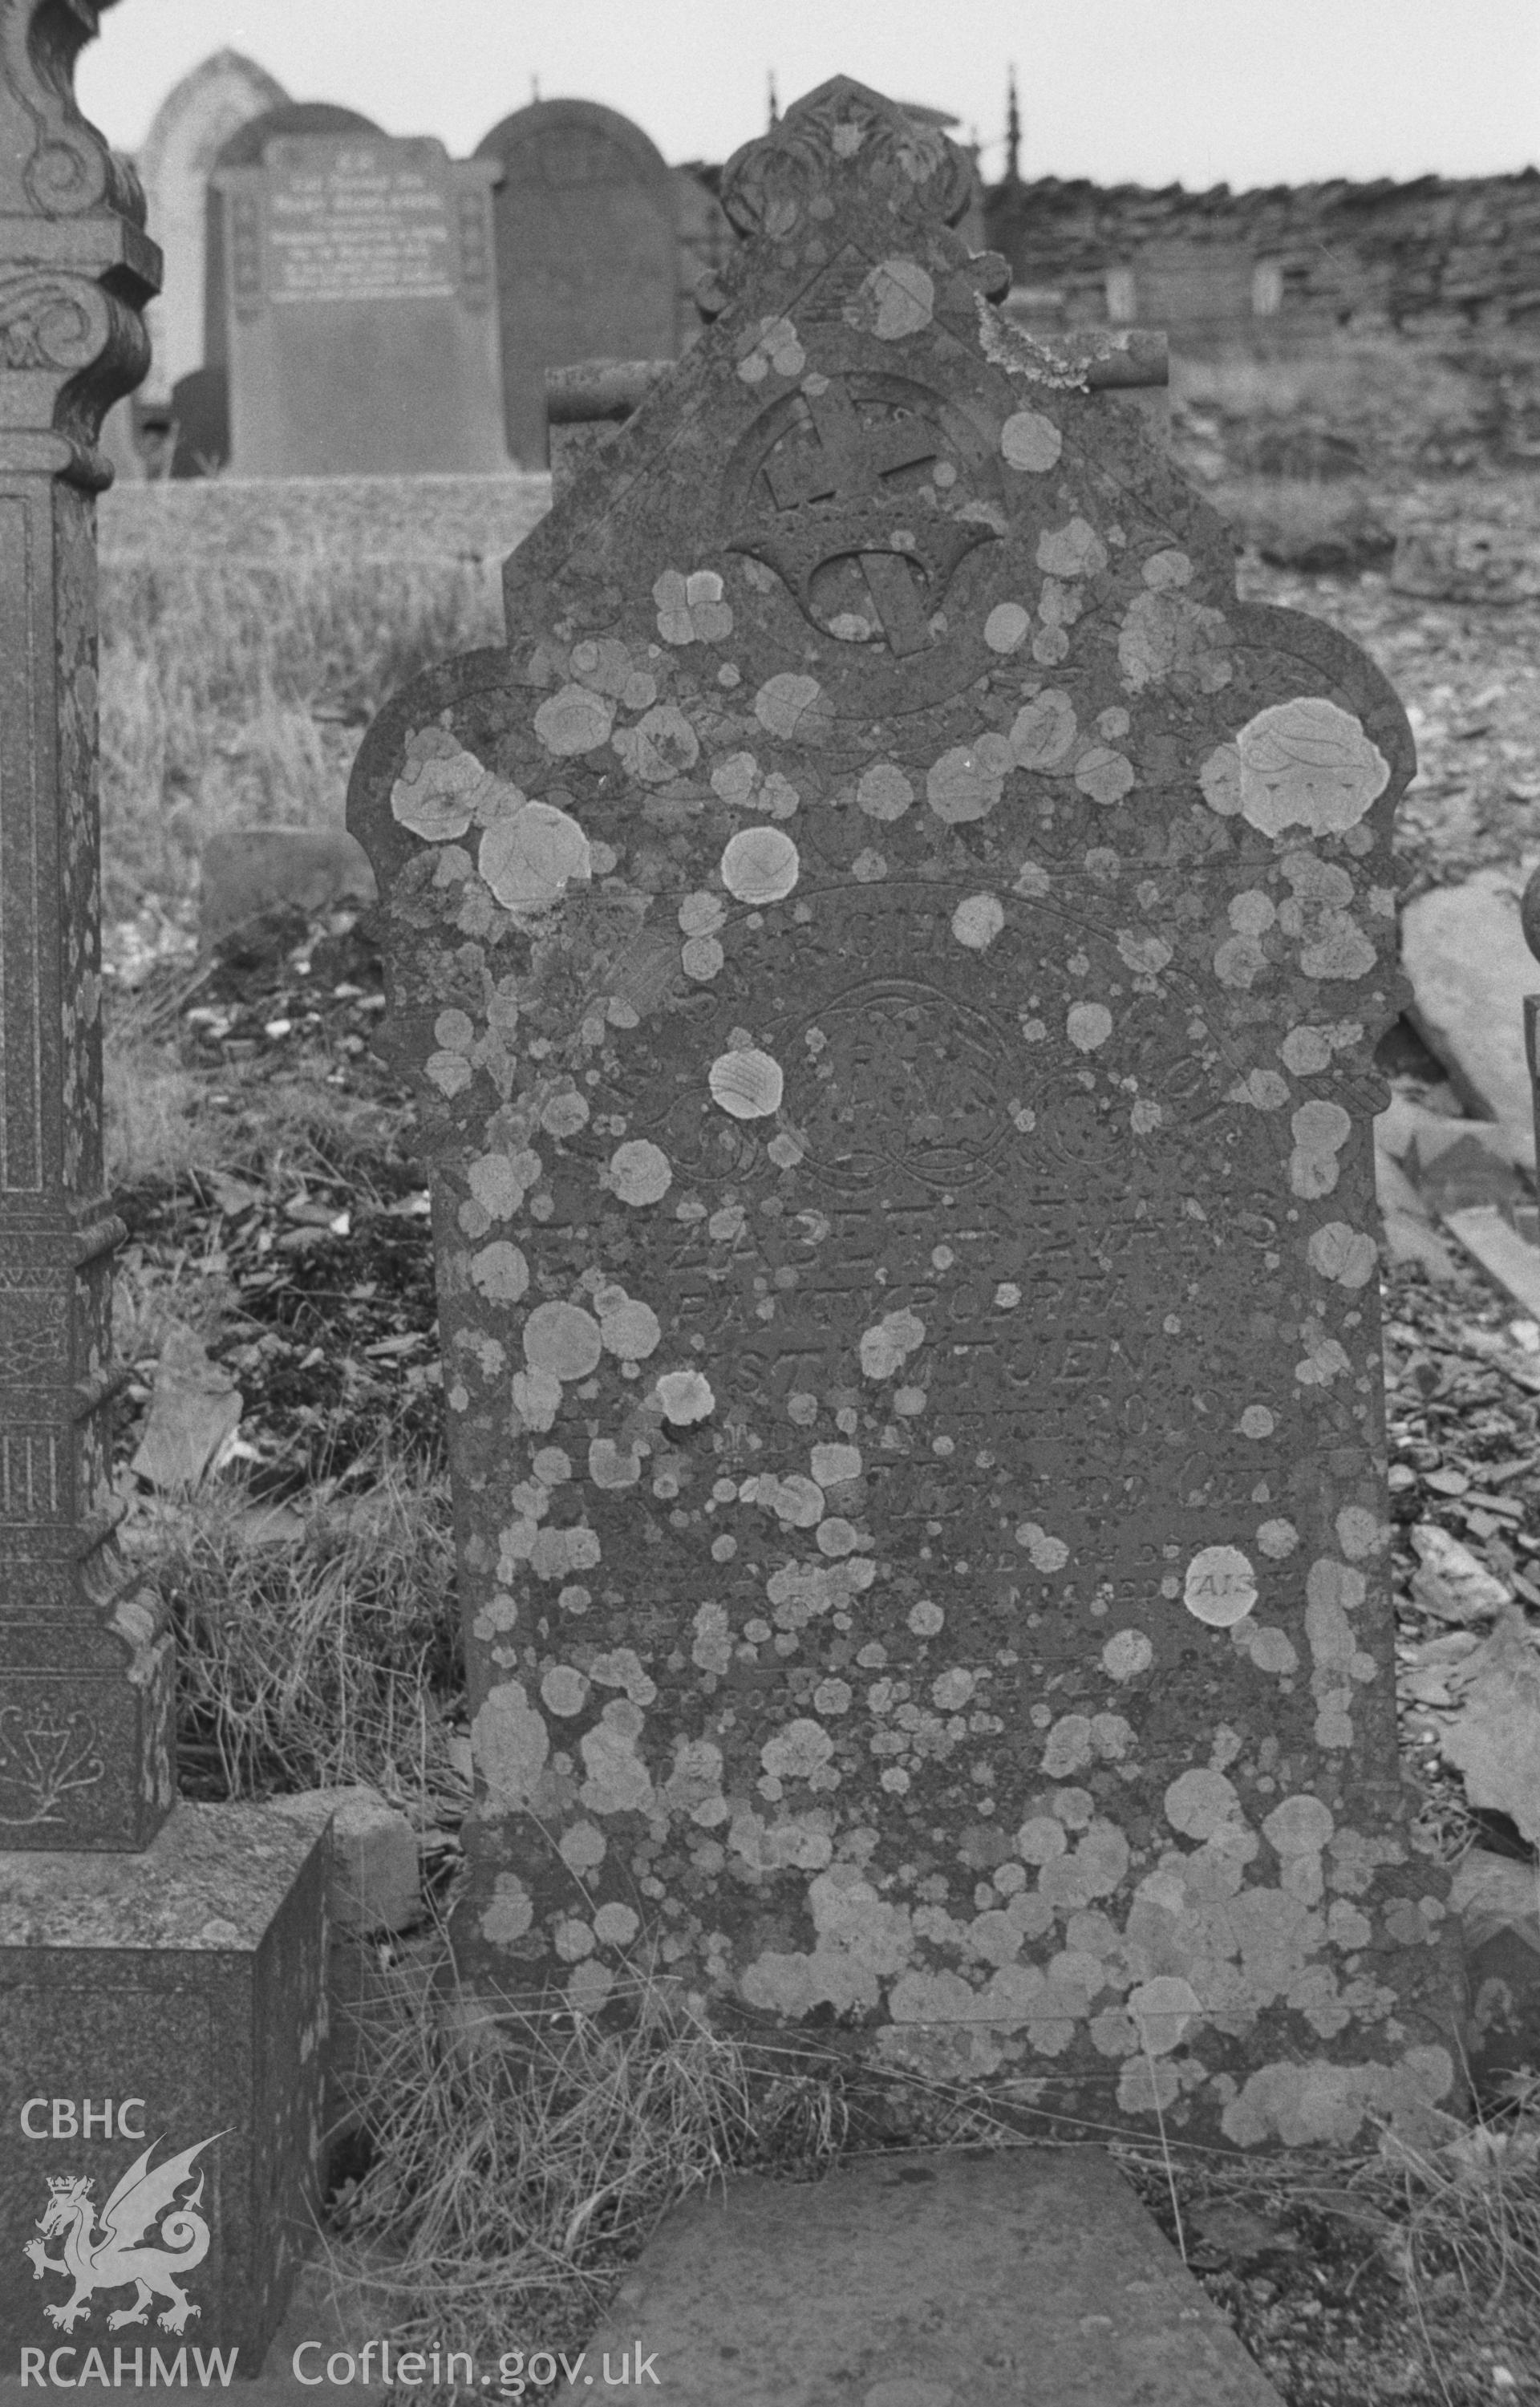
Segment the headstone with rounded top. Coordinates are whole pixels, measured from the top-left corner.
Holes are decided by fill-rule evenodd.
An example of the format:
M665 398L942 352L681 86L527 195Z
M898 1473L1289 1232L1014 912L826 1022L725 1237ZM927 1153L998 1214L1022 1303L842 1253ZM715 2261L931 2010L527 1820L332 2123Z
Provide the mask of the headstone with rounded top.
M643 131L615 110L583 100L537 102L499 121L478 144L477 156L495 162L502 175L493 203L506 437L509 451L523 467L543 467L548 458L544 379L546 371L592 358L670 359L679 351L679 249L676 184L663 158ZM711 212L697 205L690 210L691 229Z
M241 127L287 103L284 88L259 64L225 48L202 62L172 88L157 110L136 161L147 201L148 229L164 257L164 287L146 309L152 353L145 397L166 400L178 379L206 365L208 181L223 147Z
M1056 352L1005 322L1005 263L959 240L971 163L872 91L837 78L728 163L721 200L745 241L703 296L715 322L596 449L506 568L507 644L435 668L390 704L363 743L349 813L378 875L392 1056L415 1085L429 1162L478 1792L454 1942L471 1989L580 2013L620 2012L645 1977L677 1979L720 2028L805 2030L877 2071L1000 2082L1069 2129L1121 2127L1243 2146L1351 2138L1378 2117L1415 2130L1457 2085L1441 1874L1416 1851L1397 1763L1371 1120L1386 1097L1373 1048L1399 1008L1391 819L1414 756L1395 694L1348 640L1305 617L1238 602L1226 530L1151 443L1136 403L1161 349L1106 332Z
M337 103L284 101L238 126L222 146L210 165L207 195L207 229L204 294L204 363L227 368L230 357L230 289L232 278L232 234L226 223L225 202L220 178L229 171L260 167L269 141L346 135L379 137L382 130L368 117ZM241 248L250 253L252 236L249 227L243 233Z

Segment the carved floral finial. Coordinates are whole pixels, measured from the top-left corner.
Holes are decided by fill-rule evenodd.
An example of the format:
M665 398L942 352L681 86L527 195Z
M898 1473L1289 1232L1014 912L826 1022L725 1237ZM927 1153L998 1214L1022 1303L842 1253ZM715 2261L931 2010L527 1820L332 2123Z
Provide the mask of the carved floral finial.
M114 153L76 106L71 80L74 60L111 0L0 0L0 377L22 377L0 412L0 466L28 470L45 459L50 469L91 489L108 482L111 470L95 448L102 419L113 401L140 382L150 361L141 308L159 288L162 257L144 231L146 205L132 166Z
M952 226L962 217L971 197L972 171L966 152L935 128L919 124L894 103L851 78L838 76L792 105L773 131L738 150L723 170L720 198L730 220L744 235L783 239L809 216L831 217L838 206L836 189L856 179L898 220Z

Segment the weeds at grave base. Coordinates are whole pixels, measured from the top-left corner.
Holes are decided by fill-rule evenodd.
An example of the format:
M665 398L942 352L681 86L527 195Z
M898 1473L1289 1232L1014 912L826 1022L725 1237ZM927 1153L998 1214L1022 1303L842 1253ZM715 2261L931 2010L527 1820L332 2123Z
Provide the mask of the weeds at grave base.
M372 2009L364 2075L349 2101L349 2121L368 2129L373 2158L333 2197L325 2247L339 2291L355 2285L361 2258L378 2291L370 2328L403 2347L463 2349L481 2366L510 2349L580 2350L664 2215L696 2189L743 2171L807 2182L865 2148L1082 2144L1084 2126L1056 2141L1051 2115L1038 2109L1028 2135L1004 2095L897 2073L851 2079L848 2059L806 2040L792 2047L717 2033L678 1983L636 1972L619 2029L582 2015L490 2019L457 1990L442 1924L432 1961L384 1973ZM1504 2119L1451 2126L1447 2141L1417 2149L1389 2132L1352 2155L1321 2147L1256 2158L1108 2130L1101 2136L1137 2194L1166 2228L1185 2229L1183 2254L1290 2407L1443 2407L1523 2395L1524 2368L1540 2365L1540 2077L1519 2084ZM412 2398L444 2402L471 2394L448 2386Z
M235 1797L370 1783L392 1802L427 1808L435 1798L463 1813L470 1793L452 1760L437 1700L463 1686L458 1619L441 1609L453 1579L453 1548L441 1486L406 1474L385 1454L367 1467L368 1508L349 1503L344 1491L311 1493L299 1543L253 1545L240 1491L207 1493L193 1508L148 1510L139 1524L155 1547L144 1575L172 1610L178 1639L179 1752L185 1794L201 1773L216 1794Z

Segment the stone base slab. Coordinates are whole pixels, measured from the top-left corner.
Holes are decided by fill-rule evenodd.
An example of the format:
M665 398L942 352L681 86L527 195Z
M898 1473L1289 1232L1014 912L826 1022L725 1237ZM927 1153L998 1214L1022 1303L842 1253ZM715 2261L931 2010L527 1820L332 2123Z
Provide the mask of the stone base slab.
M1278 2407L1277 2396L1101 2149L895 2153L856 2161L811 2186L744 2176L684 2203L656 2234L587 2349L584 2374L645 2383L649 2370L672 2407L1018 2407L1027 2400L1077 2407Z
M60 2370L77 2384L93 2378L87 2352L100 2348L110 2386L116 2347L168 2363L186 2346L188 2385L198 2387L195 2352L238 2352L237 2372L253 2371L278 2325L313 2230L326 2037L327 1837L256 1806L179 1803L150 1848L134 1856L0 1853L0 2373L22 2372L21 2350L76 2350ZM137 2187L112 2208L114 2194L137 2167ZM25 2251L46 2261L36 2276Z

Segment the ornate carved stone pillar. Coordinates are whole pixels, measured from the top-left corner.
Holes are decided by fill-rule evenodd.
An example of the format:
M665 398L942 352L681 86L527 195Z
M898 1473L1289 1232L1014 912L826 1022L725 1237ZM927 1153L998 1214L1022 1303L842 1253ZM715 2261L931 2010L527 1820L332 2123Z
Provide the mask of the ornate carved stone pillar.
M0 2357L37 2378L64 2336L55 2380L91 2379L91 2292L107 2292L111 2325L147 2320L123 2291L157 2292L155 2340L174 2369L179 2334L227 2379L259 2364L283 2313L313 2222L327 2024L325 1841L251 1804L174 1804L172 1641L149 1597L125 1579L114 1543L108 1474L110 1263L123 1232L104 1193L100 1022L94 494L110 475L94 445L106 407L143 377L149 351L140 312L160 277L135 180L75 108L70 69L108 0L0 0ZM160 2248L80 2250L99 2211L110 2240L149 2233L170 2205Z
M109 1463L111 1263L123 1232L104 1193L100 1016L94 496L112 473L95 445L105 410L143 378L150 354L140 310L160 285L160 254L144 231L144 204L134 175L78 113L70 88L74 57L99 24L98 0L0 0L0 1843L13 1848L143 1849L172 1806L172 1642L143 1598L130 1591L114 1543Z

